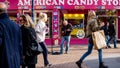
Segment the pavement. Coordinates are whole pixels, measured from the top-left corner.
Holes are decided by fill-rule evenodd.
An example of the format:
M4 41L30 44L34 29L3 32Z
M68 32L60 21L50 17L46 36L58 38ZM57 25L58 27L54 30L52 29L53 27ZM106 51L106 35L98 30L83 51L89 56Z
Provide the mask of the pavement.
M50 54L48 54L48 57L49 61L52 65L53 66L47 68L78 68L76 64L75 63L76 61L80 59L80 58L87 50L87 45L71 45L69 51L69 53L67 54L54 55L50 53ZM113 44L111 44L111 46L112 48L107 49L103 49L103 58L104 64L108 66L110 68L120 68L120 45L118 42L117 47L119 48L113 48ZM93 49L92 53L87 57L86 58L83 63L82 66L84 68L99 68L98 54L97 50L95 50ZM38 59L37 68L44 68L44 63L43 56L41 53L38 57ZM54 47L53 50L55 52L59 52L59 47ZM52 49L50 47L48 48L49 52L51 52Z

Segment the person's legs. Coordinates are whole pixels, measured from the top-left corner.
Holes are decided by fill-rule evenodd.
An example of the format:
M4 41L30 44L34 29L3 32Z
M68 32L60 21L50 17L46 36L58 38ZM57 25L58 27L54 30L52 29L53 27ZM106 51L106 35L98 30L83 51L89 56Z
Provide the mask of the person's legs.
M49 64L48 57L48 51L46 46L44 42L40 42L40 44L43 50L43 52L44 64L45 65Z
M109 45L112 38L112 36L109 36L109 38L107 42L107 47L110 48L111 48L110 45Z
M83 60L90 54L91 54L93 48L93 44L88 44L88 51L80 58L81 59L76 62L76 63L79 68L83 68L81 66Z
M114 46L114 48L117 48L116 44L117 42L115 35L113 38Z
M106 46L107 44L109 37L107 34L105 37L106 41ZM109 44L108 43L108 45L109 45Z
M22 68L25 68L26 67L25 60L23 60L22 63Z
M70 41L71 36L66 36L66 51L65 49L67 55L67 53L68 53Z
M26 66L27 65L22 65L22 68L25 68Z
M32 64L28 65L28 68L36 68L35 65L36 64Z
M109 68L103 64L102 57L102 49L100 49L98 50L99 62L99 68Z
M98 51L99 63L102 63L102 49L99 49Z
M65 40L65 36L63 36L61 41L60 48L60 53L63 54L64 44Z
M89 54L91 54L93 48L93 44L88 44L88 51L79 59L83 61Z

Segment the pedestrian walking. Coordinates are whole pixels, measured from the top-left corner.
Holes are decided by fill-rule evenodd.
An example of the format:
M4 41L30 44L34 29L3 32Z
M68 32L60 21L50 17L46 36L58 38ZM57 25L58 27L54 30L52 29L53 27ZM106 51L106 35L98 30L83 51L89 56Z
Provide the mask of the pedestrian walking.
M108 48L112 48L111 47L109 44L112 39L113 39L114 47L115 48L117 48L116 44L117 42L116 37L116 33L114 25L114 21L111 21L109 24L108 29L108 33L109 37L107 43Z
M65 40L66 42L66 47L65 52L67 55L69 48L70 42L70 38L71 38L70 34L72 30L72 26L69 22L68 24L68 21L64 20L66 21L63 21L62 32L62 38L60 46L60 54L63 54L64 44Z
M20 68L20 65L22 65L22 44L21 31L19 25L9 19L9 17L7 13L7 6L4 2L0 2L0 68Z
M20 18L21 27L22 35L22 41L23 45L22 43L23 47L23 61L22 68L27 68L25 67L30 68L36 68L37 60L37 55L30 55L28 51L29 51L31 46L32 46L32 43L34 40L31 35L31 34L36 38L37 38L36 35L35 28L34 30L35 26L35 22L34 24L31 18L28 14L23 14L25 15L21 15Z
M88 51L84 54L82 56L76 63L79 68L82 68L81 65L84 59L89 55L90 55L93 49L93 43L92 36L92 32L94 32L98 30L99 28L96 18L96 15L95 11L91 10L88 12L88 19L86 31L86 35L88 38ZM98 50L99 60L99 68L109 68L103 64L102 55L102 49L100 49Z
M49 64L48 57L48 50L44 41L45 41L45 35L48 33L49 29L46 25L45 23L47 20L47 14L45 13L40 13L40 15L38 23L35 28L37 36L38 41L41 46L43 50L44 66L47 67L51 66L51 64Z

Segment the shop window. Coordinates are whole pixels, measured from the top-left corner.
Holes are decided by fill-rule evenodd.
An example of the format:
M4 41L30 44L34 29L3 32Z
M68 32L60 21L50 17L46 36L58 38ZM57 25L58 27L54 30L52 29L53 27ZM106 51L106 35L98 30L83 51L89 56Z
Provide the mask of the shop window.
M73 27L73 29L71 33L71 37L74 38L82 38L80 39L84 38L85 34L84 29L84 14L64 14L64 19L65 19L69 22L67 23L71 23Z

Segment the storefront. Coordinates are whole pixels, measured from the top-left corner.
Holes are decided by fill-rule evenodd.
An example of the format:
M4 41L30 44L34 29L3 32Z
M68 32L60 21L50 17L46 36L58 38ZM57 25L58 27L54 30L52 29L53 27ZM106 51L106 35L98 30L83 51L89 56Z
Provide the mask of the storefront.
M120 27L120 19L119 21L120 13L119 6L120 1L118 0L114 0L110 1L106 0L34 0L34 19L35 23L37 23L40 12L42 12L47 13L48 17L48 22L47 20L46 24L50 29L50 30L46 37L46 44L51 45L59 45L61 40L61 33L62 21L66 19L70 23L73 25L73 31L71 33L71 42L69 42L73 45L87 44L87 38L85 38L86 27L87 23L87 14L89 10L95 10L97 14L98 20L98 21L101 20L105 22L108 22L111 18L114 19L116 29L117 37L119 40L120 38L120 31L119 33ZM21 14L26 14L26 13L31 15L31 7L32 1L30 0L8 0L10 5L9 8L10 15L12 20L17 20L16 18ZM13 14L12 12L13 10Z

